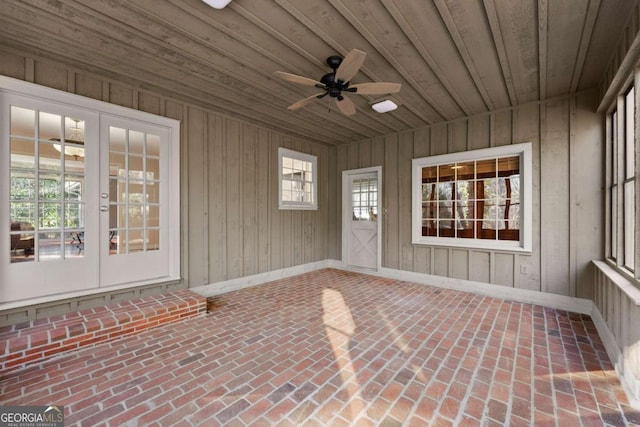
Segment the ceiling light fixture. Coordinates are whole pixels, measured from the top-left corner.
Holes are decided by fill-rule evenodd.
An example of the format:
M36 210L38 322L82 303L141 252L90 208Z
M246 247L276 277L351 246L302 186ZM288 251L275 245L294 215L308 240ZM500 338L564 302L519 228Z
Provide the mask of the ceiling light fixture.
M379 113L384 113L392 111L398 108L398 105L391 100L388 99L383 101L372 104L372 108Z
M232 0L201 0L210 6L217 9L222 9L227 6L230 2Z
M70 127L71 131L70 135L67 137L65 137L65 142L64 151L65 155L73 156L77 160L78 157L84 157L85 151L84 146L83 129L79 125L80 120L75 119L71 119L75 124L75 126ZM63 151L62 150L62 146L59 144L53 144L54 148L59 152ZM52 140L59 141L59 137ZM66 145L68 144L75 144L73 145Z

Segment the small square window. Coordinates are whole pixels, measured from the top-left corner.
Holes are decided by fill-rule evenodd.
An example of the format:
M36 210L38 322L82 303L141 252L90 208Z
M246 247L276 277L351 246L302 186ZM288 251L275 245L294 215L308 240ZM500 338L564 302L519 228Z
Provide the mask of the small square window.
M278 150L279 166L279 209L302 210L317 210L317 157L313 155L298 152L280 147Z

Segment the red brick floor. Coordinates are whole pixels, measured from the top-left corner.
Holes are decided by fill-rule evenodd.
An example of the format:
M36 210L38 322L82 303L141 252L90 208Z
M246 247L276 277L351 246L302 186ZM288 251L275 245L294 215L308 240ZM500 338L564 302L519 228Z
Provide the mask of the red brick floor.
M532 305L334 270L324 270L218 296L212 313L71 353L0 377L0 403L4 405L64 405L66 425L120 425L339 426L474 426L572 426L640 425L640 411L630 408L590 317Z

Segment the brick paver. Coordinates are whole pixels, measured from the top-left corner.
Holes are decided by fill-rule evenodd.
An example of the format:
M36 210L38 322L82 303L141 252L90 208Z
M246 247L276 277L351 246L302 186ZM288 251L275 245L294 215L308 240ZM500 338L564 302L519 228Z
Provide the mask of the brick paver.
M441 425L445 426L516 425L590 426L594 425L640 425L640 411L630 408L593 324L589 316L532 305L342 271L328 269L218 296L207 303L213 312L59 356L0 377L0 405L65 405L66 425L231 425L333 426L350 425Z

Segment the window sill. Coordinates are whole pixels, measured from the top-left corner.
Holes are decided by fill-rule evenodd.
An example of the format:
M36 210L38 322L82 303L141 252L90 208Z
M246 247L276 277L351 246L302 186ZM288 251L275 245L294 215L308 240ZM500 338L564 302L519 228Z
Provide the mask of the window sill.
M634 278L629 271L621 270L612 260L608 259L605 261L598 261L596 260L592 261L596 267L600 269L620 290L626 294L629 299L633 301L636 306L640 306L640 281Z
M279 208L281 210L318 210L318 207L313 205L280 205Z
M425 239L412 240L412 245L427 246L460 248L464 249L507 252L531 253L532 249L527 247L523 247L520 242L510 241L506 241L496 242L484 240L475 240L463 241L462 239L450 238L439 238L435 239L423 238Z

